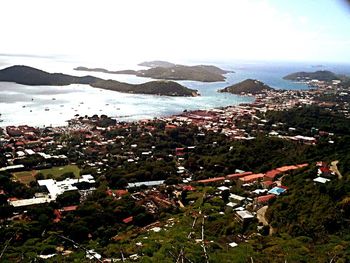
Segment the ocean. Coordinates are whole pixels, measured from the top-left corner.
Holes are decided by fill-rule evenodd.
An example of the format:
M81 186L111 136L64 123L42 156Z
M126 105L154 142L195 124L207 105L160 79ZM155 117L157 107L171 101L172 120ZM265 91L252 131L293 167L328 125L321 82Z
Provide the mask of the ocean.
M350 65L335 65L315 66L305 63L298 63L230 62L202 62L191 62L191 64L213 64L227 70L232 70L236 73L227 73L225 82L206 83L191 81L178 81L183 85L193 89L197 89L201 95L197 97L171 97L151 95L128 94L94 88L87 85L51 86L28 86L5 82L0 82L0 127L26 124L39 127L52 126L61 126L66 125L68 120L76 116L81 116L97 114L105 114L122 121L134 121L142 119L149 119L181 113L185 110L206 109L252 102L255 98L217 92L217 90L233 84L248 78L258 79L271 86L278 89L307 89L308 87L303 84L287 81L282 79L284 75L298 71L331 70L337 73L350 74ZM141 67L124 63L101 63L95 64L91 61L86 61L63 57L51 57L19 56L0 55L0 69L13 65L27 65L50 72L60 72L77 76L92 75L106 79L114 79L120 81L132 83L143 83L152 79L138 77L130 75L119 75L91 72L73 71L76 66L101 67L112 70L127 69L137 69Z

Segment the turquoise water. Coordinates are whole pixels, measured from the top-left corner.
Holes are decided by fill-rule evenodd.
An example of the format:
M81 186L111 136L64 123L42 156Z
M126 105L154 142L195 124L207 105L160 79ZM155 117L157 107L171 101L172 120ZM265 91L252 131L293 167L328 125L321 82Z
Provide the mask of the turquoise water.
M253 101L254 98L224 93L218 93L217 90L233 84L248 78L258 79L275 88L282 89L307 89L305 85L282 80L283 75L297 71L304 70L312 71L316 70L309 65L303 64L241 63L210 63L215 64L225 69L234 70L236 73L229 73L225 82L205 83L190 81L178 81L183 85L198 90L201 96L197 97L171 97L147 95L135 95L97 89L86 85L71 85L62 87L44 86L28 86L12 83L0 82L0 112L1 126L27 124L37 126L58 126L65 125L67 120L72 118L77 114L81 115L106 114L121 120L131 121L181 113L184 110L207 109ZM69 60L65 58L41 57L0 56L0 68L18 64L32 66L50 72L60 72L75 75L87 75L86 72L76 71L72 69L77 66L102 67L113 70L121 69L140 68L134 65L121 64L105 65L103 63L97 64L93 62ZM132 83L141 83L151 80L128 75L117 75L89 72L90 75ZM341 73L345 73L350 67L334 66Z

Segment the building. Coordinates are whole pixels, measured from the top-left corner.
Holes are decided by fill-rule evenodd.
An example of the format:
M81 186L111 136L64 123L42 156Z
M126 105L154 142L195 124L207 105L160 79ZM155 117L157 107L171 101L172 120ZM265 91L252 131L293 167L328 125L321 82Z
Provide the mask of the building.
M55 201L57 197L65 192L79 190L77 186L79 184L85 183L90 184L92 188L93 187L95 183L95 181L92 175L88 174L86 175L82 175L81 178L77 179L68 178L62 181L57 181L53 179L38 180L39 187L40 186L46 187L49 193L49 198Z
M244 210L241 211L237 210L235 215L236 219L244 225L252 221L254 217L254 215L249 212L250 211Z

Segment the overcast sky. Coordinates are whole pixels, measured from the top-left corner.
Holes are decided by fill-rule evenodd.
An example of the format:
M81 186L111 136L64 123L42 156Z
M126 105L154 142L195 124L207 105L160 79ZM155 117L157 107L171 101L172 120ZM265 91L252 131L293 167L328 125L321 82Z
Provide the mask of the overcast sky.
M134 61L138 62L147 59L166 59L174 61L187 60L233 60L237 59L256 60L283 60L337 62L350 62L350 10L339 0L198 0L22 0L0 0L0 22L1 26L0 53L7 54L60 55L73 55L102 60Z

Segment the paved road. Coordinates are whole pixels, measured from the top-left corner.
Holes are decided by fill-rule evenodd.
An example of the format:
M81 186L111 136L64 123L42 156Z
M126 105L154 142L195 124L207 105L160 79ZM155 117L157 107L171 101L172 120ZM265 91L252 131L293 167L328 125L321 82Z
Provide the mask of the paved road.
M337 164L340 162L337 160L331 162L330 170L334 172L338 177L338 179L342 179L343 176L341 174L338 169Z
M258 210L257 211L257 218L259 222L264 223L262 224L266 226L267 224L268 226L268 223L265 217L266 209L267 211L268 206L265 206L263 207Z

